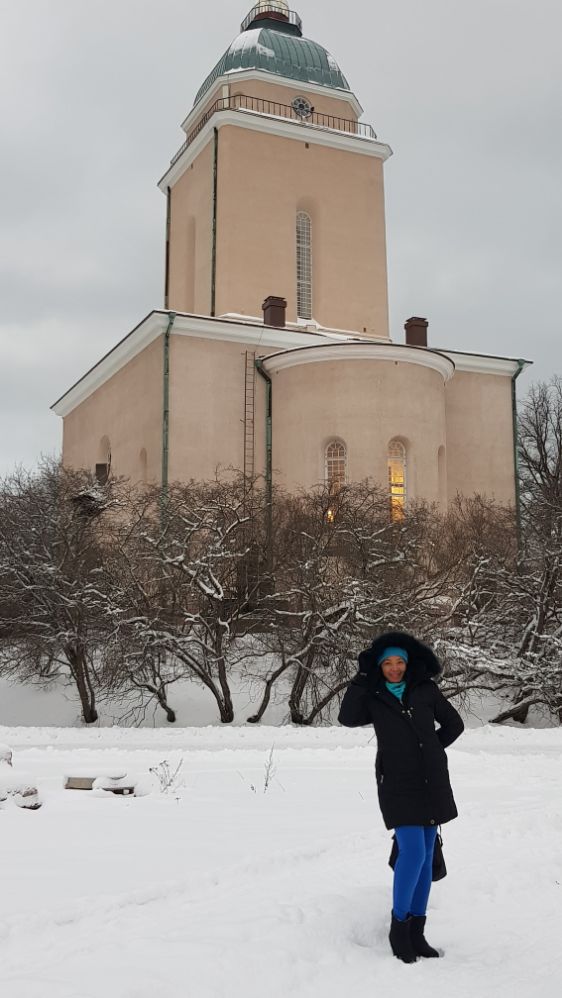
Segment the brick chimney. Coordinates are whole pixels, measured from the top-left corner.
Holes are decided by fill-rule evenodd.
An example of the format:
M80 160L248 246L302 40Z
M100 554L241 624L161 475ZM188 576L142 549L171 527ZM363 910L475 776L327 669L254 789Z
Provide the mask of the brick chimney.
M428 320L421 317L412 317L405 321L406 344L412 346L427 347L427 336Z
M284 298L271 295L264 300L262 306L265 325L277 327L284 327L286 323L286 314L287 302Z

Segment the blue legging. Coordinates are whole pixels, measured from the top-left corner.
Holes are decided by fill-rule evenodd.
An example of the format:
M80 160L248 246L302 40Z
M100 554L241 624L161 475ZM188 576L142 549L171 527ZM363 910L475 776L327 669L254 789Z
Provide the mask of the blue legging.
M399 851L394 871L393 894L393 911L398 920L405 920L409 914L420 916L425 915L432 881L432 865L434 848L437 830L435 826L405 826L395 827Z

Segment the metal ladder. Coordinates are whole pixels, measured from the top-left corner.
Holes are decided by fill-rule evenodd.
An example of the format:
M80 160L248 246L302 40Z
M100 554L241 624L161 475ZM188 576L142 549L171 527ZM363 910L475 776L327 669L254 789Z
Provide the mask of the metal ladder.
M254 477L255 451L255 381L256 377L255 362L255 351L245 351L244 412L244 474L245 482L251 485Z

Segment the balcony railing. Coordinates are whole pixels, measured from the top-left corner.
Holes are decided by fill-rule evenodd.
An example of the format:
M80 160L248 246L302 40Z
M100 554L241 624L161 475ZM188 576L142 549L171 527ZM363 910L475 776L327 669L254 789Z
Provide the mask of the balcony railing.
M302 32L302 22L300 16L294 10L287 10L280 5L277 8L275 4L270 5L257 3L252 9L241 24L241 32L246 31L249 26L254 20L262 18L276 19L284 21L296 26Z
M375 141L377 137L372 125L341 117L313 111L305 118L297 113L293 106L240 94L228 97L217 99L201 118L172 159L170 165L173 166L215 113L230 110L280 118L294 122L304 128L317 128L337 131Z

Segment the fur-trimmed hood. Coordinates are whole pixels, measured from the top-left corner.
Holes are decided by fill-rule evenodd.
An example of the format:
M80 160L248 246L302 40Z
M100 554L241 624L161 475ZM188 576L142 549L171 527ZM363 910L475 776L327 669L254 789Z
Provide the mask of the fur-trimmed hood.
M408 662L405 678L408 683L420 681L438 676L442 672L442 667L434 652L426 645L408 633L397 631L390 631L378 636L373 642L370 648L360 653L358 658L360 671L369 674L376 682L383 676L377 661L381 654L386 648L397 647L405 649L408 654Z

